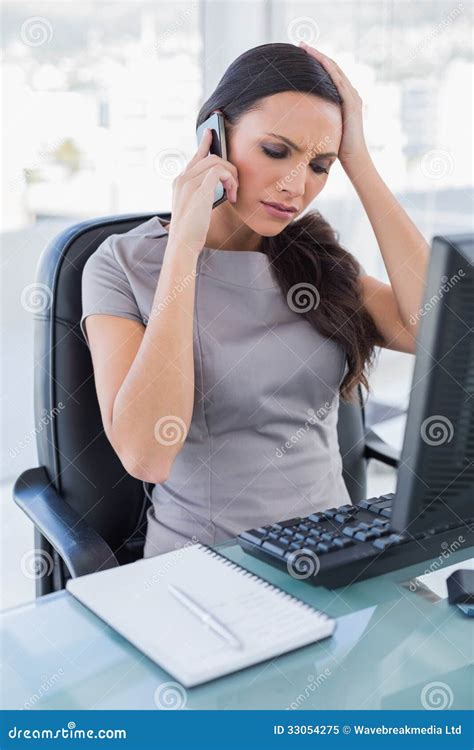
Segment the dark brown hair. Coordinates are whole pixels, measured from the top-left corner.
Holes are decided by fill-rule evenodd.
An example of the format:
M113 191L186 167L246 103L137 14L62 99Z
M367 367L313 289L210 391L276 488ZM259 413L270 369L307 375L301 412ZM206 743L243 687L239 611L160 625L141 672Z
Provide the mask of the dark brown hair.
M373 362L376 345L381 342L373 320L363 306L358 281L361 270L360 262L339 244L338 235L318 211L311 211L288 226L275 237L263 237L260 250L268 256L274 276L292 308L299 312L295 297L304 297L311 302L300 307L300 313L323 335L338 342L346 353L348 370L340 385L340 397L348 401L354 400L356 386L360 384L369 390L366 372ZM228 68L212 94L201 107L196 122L196 128L207 119L214 110L220 110L225 116L227 133L231 133L243 115L259 109L262 99L280 92L289 91L311 93L326 100L340 105L342 101L336 86L321 64L297 46L286 43L270 43L255 47L241 54Z

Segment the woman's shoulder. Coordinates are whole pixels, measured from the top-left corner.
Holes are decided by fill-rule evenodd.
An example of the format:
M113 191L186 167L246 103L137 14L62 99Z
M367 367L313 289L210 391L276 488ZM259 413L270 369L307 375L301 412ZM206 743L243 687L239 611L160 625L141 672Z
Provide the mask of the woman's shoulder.
M128 278L144 274L153 274L160 270L163 260L167 242L168 234L158 217L154 217L134 227L125 233L111 234L98 250L110 255L110 260L118 264Z

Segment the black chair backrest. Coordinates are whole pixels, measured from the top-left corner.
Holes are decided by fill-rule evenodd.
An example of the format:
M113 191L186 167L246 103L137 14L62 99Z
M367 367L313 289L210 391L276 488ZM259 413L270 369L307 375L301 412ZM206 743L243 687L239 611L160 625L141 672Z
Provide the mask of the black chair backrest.
M44 250L39 261L36 281L39 292L45 295L45 305L40 304L35 315L35 423L46 424L37 434L38 463L45 467L58 493L106 540L121 564L142 557L146 528L146 510L149 503L141 482L127 474L104 433L95 387L91 357L79 326L82 311L81 298L82 270L87 259L111 233L124 233L157 214L137 214L94 219L75 224L59 234ZM366 496L366 463L364 457L364 414L362 405L341 403L338 426L340 448L343 458L344 478L353 503ZM329 506L337 502L337 498L328 498ZM160 217L169 221L171 215L163 213Z
M365 412L362 392L359 386L357 392L358 403L350 403L340 400L338 418L338 439L343 465L343 477L349 494L353 503L358 503L367 497L367 460L365 456ZM337 505L337 498L334 498L334 503L331 499L331 505Z
M45 305L39 304L35 313L35 424L44 417L45 428L37 433L38 460L46 469L57 491L109 544L121 564L141 556L146 528L144 516L148 502L141 482L126 472L105 435L96 394L91 357L79 326L82 311L81 290L82 271L87 259L110 234L126 232L151 218L154 213L101 218L78 223L61 232L45 249L39 261L36 280L38 291L45 295Z

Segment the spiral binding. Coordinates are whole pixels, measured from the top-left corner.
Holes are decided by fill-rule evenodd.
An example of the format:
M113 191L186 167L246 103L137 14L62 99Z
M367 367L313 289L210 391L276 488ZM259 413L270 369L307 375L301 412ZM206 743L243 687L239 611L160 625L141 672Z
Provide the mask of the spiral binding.
M237 563L231 560L207 545L199 542L195 546L203 550L209 556L220 559L226 566L239 571L245 577L257 581L262 588L276 591L281 596L294 602L303 607L312 613L325 620L331 619L325 613L318 610L277 586L269 582L257 575L247 570Z

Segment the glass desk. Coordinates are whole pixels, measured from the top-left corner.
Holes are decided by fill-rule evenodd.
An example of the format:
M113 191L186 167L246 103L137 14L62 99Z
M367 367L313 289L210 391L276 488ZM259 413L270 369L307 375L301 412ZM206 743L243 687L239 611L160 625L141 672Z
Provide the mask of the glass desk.
M445 600L432 602L400 584L429 569L432 560L333 591L312 586L246 554L232 539L214 548L230 559L338 619L337 627L332 637L199 686L186 689L183 709L422 709L421 692L431 682L443 683L447 709L471 709L473 704L473 650L474 621ZM3 612L1 616L1 638L3 669L1 709L156 709L155 692L164 683L175 683L174 679L64 590ZM447 565L458 563L474 555L473 547L450 554Z

